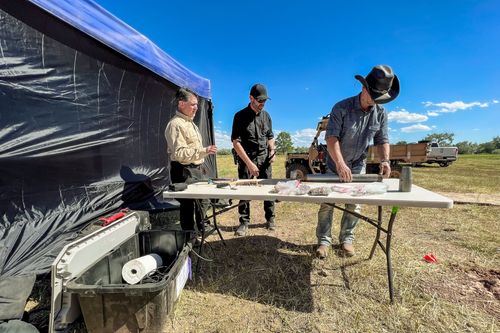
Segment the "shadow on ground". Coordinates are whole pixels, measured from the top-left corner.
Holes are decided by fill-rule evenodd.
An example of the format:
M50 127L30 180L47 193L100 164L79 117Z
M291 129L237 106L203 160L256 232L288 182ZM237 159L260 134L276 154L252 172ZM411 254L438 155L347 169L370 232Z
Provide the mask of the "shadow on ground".
M313 245L299 245L282 241L275 237L265 236L251 236L240 238L225 240L226 245L220 240L210 242L205 245L203 251L203 256L214 260L209 262L201 260L198 274L195 274L195 282L188 287L196 291L220 293L286 309L304 312L313 312L313 306L310 275L311 274L313 257L310 255L313 250ZM193 261L193 269L196 270L197 259Z

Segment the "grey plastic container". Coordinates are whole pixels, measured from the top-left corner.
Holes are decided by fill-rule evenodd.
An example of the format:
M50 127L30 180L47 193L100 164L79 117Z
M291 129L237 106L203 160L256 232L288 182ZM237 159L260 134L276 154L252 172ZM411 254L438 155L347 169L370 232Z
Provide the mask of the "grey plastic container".
M185 242L184 232L170 230L150 230L139 232L122 244L77 277L67 283L65 291L78 294L79 301L88 333L127 332L164 332L168 317L172 314L180 292L185 282L190 270L189 248ZM122 267L127 261L150 253L155 253L161 256L164 266L171 266L161 279L154 282L134 285L130 285L123 282L121 274Z

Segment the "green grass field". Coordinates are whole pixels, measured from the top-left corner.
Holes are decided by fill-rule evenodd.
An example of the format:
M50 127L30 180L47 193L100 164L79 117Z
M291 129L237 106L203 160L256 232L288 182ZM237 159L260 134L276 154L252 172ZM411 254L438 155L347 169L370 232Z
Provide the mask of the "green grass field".
M426 166L419 168L413 168L414 174L414 182L418 185L434 191L444 192L473 193L499 194L500 190L500 155L459 155L459 160L448 167L442 168L434 164L430 166Z
M208 254L214 261L203 263L198 278L187 285L178 304L170 326L165 329L177 332L500 332L500 310L500 206L456 205L451 209L428 209L402 208L395 223L392 251L396 297L395 304L389 305L384 255L378 250L372 260L367 260L375 233L372 227L363 222L358 225L355 244L357 255L349 260L331 254L324 262L314 257L317 205L279 202L276 209L278 229L272 233L263 228L263 211L261 202L252 202L252 222L249 236L235 239L233 233L238 224L238 215L234 210L221 215L219 221L227 246L223 246L217 236L211 236ZM461 156L457 162L446 168L430 166L413 169L414 183L435 191L446 192L498 194L500 181L500 156ZM219 156L217 160L219 177L236 177L236 168L230 156ZM279 156L273 168L273 178L284 178L284 156ZM425 253L434 253L438 259L438 264L429 264L421 259ZM340 214L336 211L333 234L337 235ZM366 206L363 213L375 216L375 208Z

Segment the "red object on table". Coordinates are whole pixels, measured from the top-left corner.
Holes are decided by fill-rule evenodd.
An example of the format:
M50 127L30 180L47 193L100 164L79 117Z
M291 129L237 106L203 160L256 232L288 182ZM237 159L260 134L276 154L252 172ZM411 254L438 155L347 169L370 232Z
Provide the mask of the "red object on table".
M122 209L121 211L111 216L107 217L102 217L98 220L103 222L102 226L106 226L119 219L125 216L128 211L128 209Z

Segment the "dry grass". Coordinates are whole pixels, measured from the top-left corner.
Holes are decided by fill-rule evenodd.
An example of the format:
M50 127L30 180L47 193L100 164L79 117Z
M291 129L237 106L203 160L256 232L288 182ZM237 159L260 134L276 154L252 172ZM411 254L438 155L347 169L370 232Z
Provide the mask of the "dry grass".
M248 237L235 238L233 234L238 224L238 211L233 210L219 216L218 221L226 243L225 247L216 235L210 236L206 254L214 260L202 263L198 277L186 285L170 322L164 330L168 332L500 332L500 213L500 206L457 205L451 210L402 208L395 223L392 252L396 298L395 304L389 305L385 259L379 248L372 260L367 260L375 233L373 227L361 221L358 226L355 243L357 254L354 258L345 259L332 254L324 261L314 258L317 205L280 202L276 207L278 230L271 232L265 229L262 202L252 202L252 222ZM459 160L448 168L432 167L414 168L414 183L432 190L443 192L470 192L498 194L500 169L498 156L460 156ZM236 169L231 156L218 156L219 177L236 177ZM280 155L274 166L274 178L285 178L284 157ZM430 252L438 256L438 264L427 264L421 257ZM366 206L362 208L365 214L375 216L375 207ZM338 233L340 214L336 212L333 233Z
M395 276L396 304L389 305L384 255L378 251L372 260L367 260L374 236L374 229L362 221L358 226L356 244L357 256L352 259L344 259L332 254L324 261L313 258L317 205L282 202L277 204L277 231L270 232L263 228L263 210L260 202L252 202L252 227L247 238L234 238L233 233L238 223L238 213L233 210L220 216L219 221L226 243L225 247L216 236L211 236L209 254L215 261L203 263L198 278L187 285L178 304L173 318L167 330L178 332L457 332L498 332L500 328L500 252L499 221L500 207L494 206L457 205L452 210L403 208L398 216L394 230L393 261ZM498 159L463 157L449 168L427 167L414 169L414 183L438 191L498 193ZM236 168L229 158L221 155L218 159L219 177L232 177L236 176ZM284 158L280 155L273 170L275 179L284 177ZM428 264L421 259L428 251L438 256L439 264ZM375 217L375 208L366 206L364 212ZM334 233L338 232L339 215L336 211ZM472 170L478 174L471 178Z
M499 194L500 184L500 155L459 155L459 159L448 167L442 168L435 164L416 168L413 168L414 181L417 185L440 192L474 193Z

